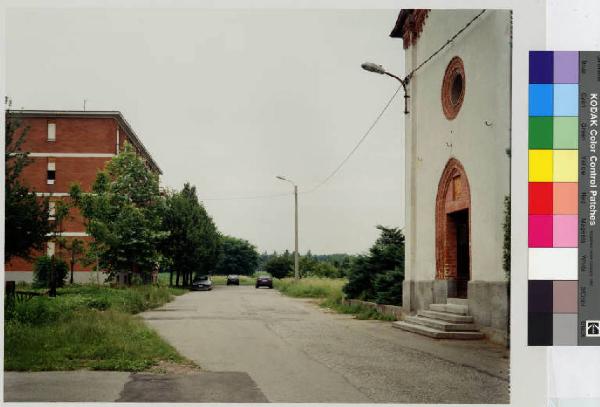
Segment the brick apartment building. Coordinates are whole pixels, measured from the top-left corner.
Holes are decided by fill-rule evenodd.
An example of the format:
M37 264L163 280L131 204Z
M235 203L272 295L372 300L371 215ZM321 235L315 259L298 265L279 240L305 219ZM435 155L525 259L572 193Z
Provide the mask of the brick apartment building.
M162 174L160 169L122 114L117 111L62 111L40 110L7 111L7 120L19 120L21 128L28 127L28 133L22 149L28 152L32 162L24 170L21 177L23 182L39 196L48 196L50 200L49 217L53 214L53 202L67 197L72 183L80 183L83 191L90 191L98 171L104 168L105 164L121 150L126 140L144 160L150 169L158 175ZM5 265L5 281L33 281L33 263L19 258L14 258ZM89 241L82 218L77 209L73 209L65 223L63 235L67 240L77 238L84 241ZM96 265L84 266L76 264L74 278L75 282L87 282L98 277ZM53 254L55 250L54 243L48 242L46 248L47 254Z

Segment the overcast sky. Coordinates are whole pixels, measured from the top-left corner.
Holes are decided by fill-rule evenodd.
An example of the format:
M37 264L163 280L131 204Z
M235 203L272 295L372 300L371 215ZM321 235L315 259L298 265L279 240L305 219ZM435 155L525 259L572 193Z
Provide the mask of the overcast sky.
M162 185L180 189L186 180L197 186L199 195L221 232L250 240L260 251L293 250L293 196L264 199L215 199L291 192L292 186L274 178L278 173L296 181L301 191L311 189L332 171L360 139L397 87L395 80L360 70L363 61L381 62L390 72L403 73L404 62L402 40L389 38L399 10L247 10L67 9L35 10L15 9L7 11L6 85L15 109L81 109L86 98L88 110L121 110L163 171ZM299 197L300 228L300 252L327 253L341 252L358 253L366 251L378 235L375 225L404 226L403 111L401 93L371 134L339 173L319 190Z

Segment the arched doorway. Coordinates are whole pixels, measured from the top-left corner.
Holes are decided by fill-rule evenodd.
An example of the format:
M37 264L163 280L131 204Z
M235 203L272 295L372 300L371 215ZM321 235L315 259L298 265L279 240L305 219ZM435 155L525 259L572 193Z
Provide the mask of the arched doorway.
M457 159L451 158L447 163L440 179L437 191L435 220L436 228L436 280L447 280L448 297L468 298L468 283L471 274L470 235L471 204L469 183L463 166Z

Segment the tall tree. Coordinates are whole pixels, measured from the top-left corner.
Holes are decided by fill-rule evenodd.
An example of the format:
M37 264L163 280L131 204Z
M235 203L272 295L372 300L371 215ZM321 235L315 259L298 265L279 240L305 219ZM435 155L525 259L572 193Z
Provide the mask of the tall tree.
M350 298L360 298L374 300L384 303L400 304L402 300L402 283L404 279L404 236L400 228L389 228L378 225L377 227L380 231L380 236L370 249L368 255L358 256L352 264L348 276L349 281L344 287L344 291Z
M279 255L273 255L267 262L264 267L265 271L275 278L283 278L291 276L293 272L293 268L294 264L293 259L289 254L290 253L286 251L287 254Z
M204 207L198 200L195 187L186 182L182 190L168 195L162 220L164 229L169 233L162 245L163 254L170 259L171 270L176 270L176 285L179 285L180 277L184 286L190 285L194 275L208 274L213 271L218 261L220 240L216 226Z
M70 284L74 284L74 269L75 265L83 259L84 251L85 248L83 240L75 238L69 242L65 242L64 247L68 253L68 257L70 268Z
M118 272L131 272L138 278L146 280L160 259L159 245L167 233L161 229L161 217L164 207L164 202L159 192L158 176L148 169L140 157L135 153L130 145L126 144L123 151L113 158L97 176L90 192L84 192L79 185L72 185L70 194L75 204L86 219L86 228L88 233L94 240L94 250L98 257L100 267L108 272L109 278L113 278Z
M259 255L255 246L245 240L229 236L221 236L221 243L220 257L215 269L215 274L226 275L230 274L247 275L252 275L257 269L259 261Z
M14 257L30 259L33 251L42 251L51 227L48 217L48 199L36 196L35 192L22 183L20 177L24 169L31 161L27 154L22 148L28 133L28 128L22 126L19 120L7 118L5 125L5 253L5 263Z

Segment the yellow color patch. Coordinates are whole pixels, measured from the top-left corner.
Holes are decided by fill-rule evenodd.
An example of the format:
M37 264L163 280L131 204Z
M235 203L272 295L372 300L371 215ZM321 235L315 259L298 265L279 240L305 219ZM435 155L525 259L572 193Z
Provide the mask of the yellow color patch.
M553 150L553 182L578 182L578 150Z
M553 178L553 150L529 150L529 182L552 182Z

